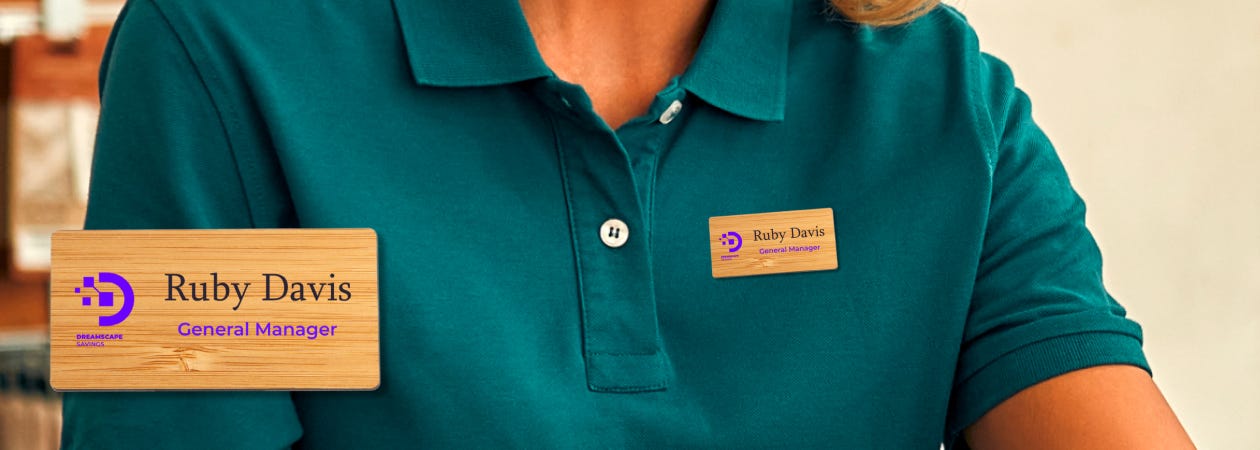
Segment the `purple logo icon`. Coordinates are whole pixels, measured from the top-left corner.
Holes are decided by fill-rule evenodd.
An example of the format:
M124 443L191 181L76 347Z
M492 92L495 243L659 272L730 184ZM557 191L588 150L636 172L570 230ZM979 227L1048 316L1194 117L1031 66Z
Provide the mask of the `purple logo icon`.
M729 231L721 235L721 244L728 247L728 252L737 252L742 246L742 236L734 231Z
M128 317L134 306L134 293L130 284L120 275L107 272L100 272L98 276L100 284L113 284L121 291L123 298L123 304L120 310L114 314L99 317L98 326L113 326L121 323ZM112 307L114 303L114 292L97 289L97 280L90 276L83 277L83 287L75 289L75 293L88 294L87 289L95 291L98 298L97 307ZM84 295L82 299L82 306L92 306L92 299L90 295Z

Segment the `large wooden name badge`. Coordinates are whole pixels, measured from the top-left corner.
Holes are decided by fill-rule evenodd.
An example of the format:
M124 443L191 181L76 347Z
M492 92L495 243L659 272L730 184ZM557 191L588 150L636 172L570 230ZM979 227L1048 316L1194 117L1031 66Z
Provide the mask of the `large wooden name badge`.
M53 234L50 297L51 385L58 390L366 390L378 388L380 380L376 234L370 229L275 229L267 230L187 230L61 231Z

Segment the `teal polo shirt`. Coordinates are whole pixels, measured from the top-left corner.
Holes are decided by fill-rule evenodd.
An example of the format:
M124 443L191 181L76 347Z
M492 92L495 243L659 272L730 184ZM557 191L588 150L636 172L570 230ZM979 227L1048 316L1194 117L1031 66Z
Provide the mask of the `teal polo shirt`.
M65 394L63 439L67 448L180 448L611 447L729 447L964 448L959 432L1010 395L1053 376L1102 363L1145 366L1140 329L1102 287L1099 251L1084 223L1084 207L1005 64L978 51L975 34L958 12L945 6L906 26L876 30L835 20L822 1L719 1L688 70L659 92L646 113L613 131L598 118L582 88L557 78L540 57L515 1L435 2L405 0L366 2L132 0L119 20L102 68L102 108L86 226L92 228L372 227L379 235L382 384L372 392L198 392ZM711 274L709 217L832 207L839 269L716 279ZM600 229L611 218L624 223L620 247L606 244Z

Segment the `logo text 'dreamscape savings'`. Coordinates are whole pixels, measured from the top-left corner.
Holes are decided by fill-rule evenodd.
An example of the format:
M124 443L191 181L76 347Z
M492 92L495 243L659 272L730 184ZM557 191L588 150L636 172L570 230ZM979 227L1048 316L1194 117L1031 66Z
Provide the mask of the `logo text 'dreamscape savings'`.
M98 327L110 327L120 324L129 317L133 309L135 301L134 291L130 283L123 276L110 272L101 272L94 276L84 276L82 286L74 288L74 293L82 295L81 307L114 308L116 289L122 298L122 306L115 312L98 314ZM105 341L122 340L124 336L120 333L95 333L80 333L75 335L76 346L83 347L103 347ZM94 306L91 293L95 293L97 300Z

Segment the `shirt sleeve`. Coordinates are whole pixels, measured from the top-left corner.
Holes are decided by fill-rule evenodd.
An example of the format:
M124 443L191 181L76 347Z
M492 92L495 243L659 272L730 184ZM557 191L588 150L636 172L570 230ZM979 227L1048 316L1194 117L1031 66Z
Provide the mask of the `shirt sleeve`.
M996 58L978 53L974 65L978 81L971 95L979 99L978 117L991 124L994 151L990 155L992 186L986 230L951 398L945 441L953 448L966 448L960 433L992 408L1019 391L1060 374L1097 365L1128 364L1150 371L1141 348L1142 333L1139 325L1125 317L1125 311L1103 288L1100 251L1085 224L1085 205L1073 189L1057 154L1045 135L1032 120L1028 97L1015 87L1009 68Z
M102 106L92 170L86 229L239 228L255 227L241 174L218 106L177 34L150 0L129 0L116 24L101 69ZM62 444L65 449L92 448L274 449L291 446L302 433L290 392L69 392L64 394Z

